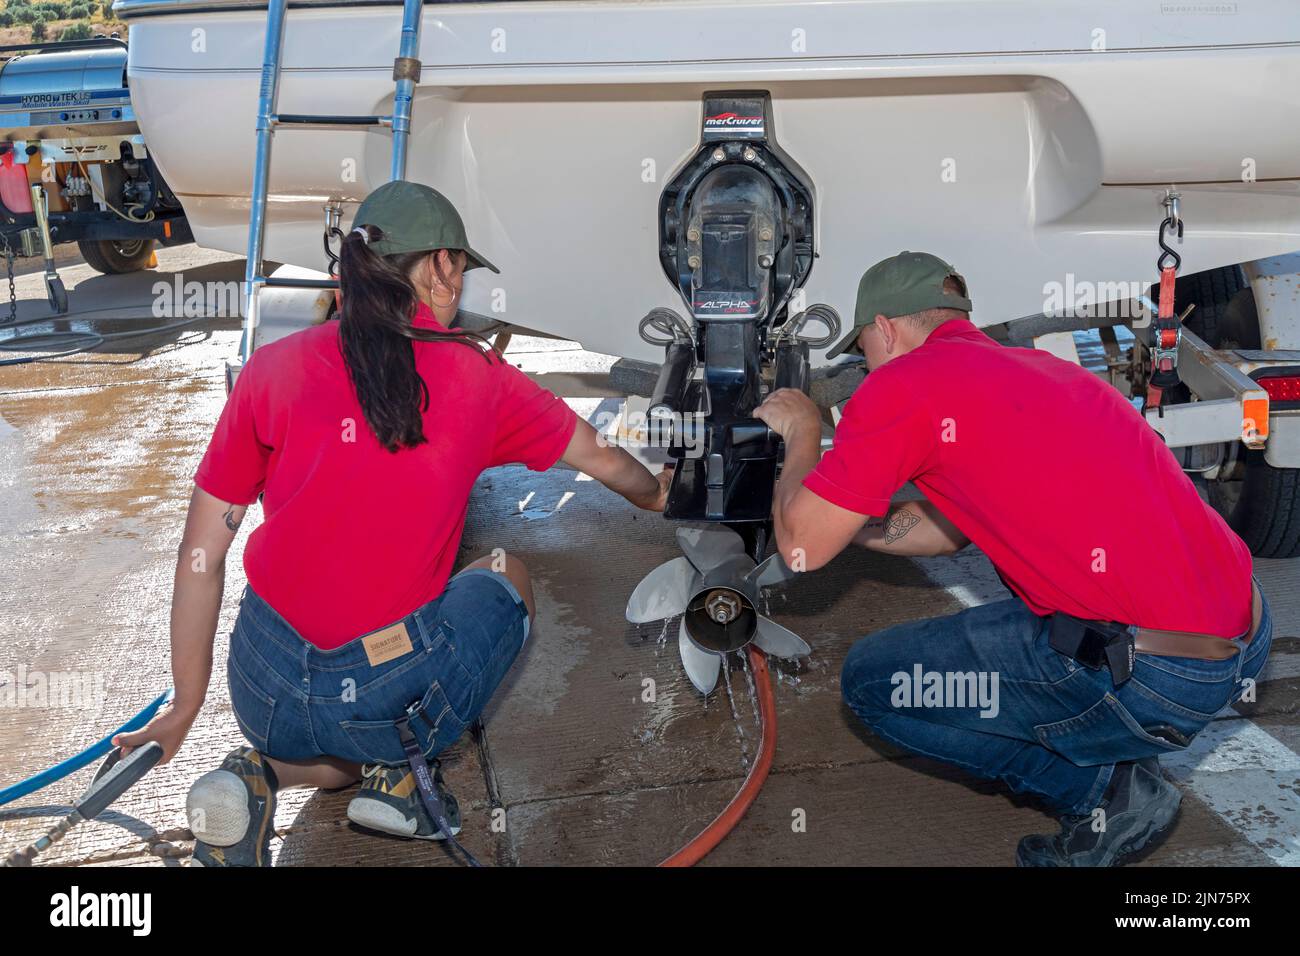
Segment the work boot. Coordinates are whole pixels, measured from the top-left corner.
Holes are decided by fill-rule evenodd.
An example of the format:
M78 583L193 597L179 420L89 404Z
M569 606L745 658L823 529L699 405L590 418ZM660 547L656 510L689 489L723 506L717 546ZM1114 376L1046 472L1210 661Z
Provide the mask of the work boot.
M445 838L426 810L420 797L415 778L408 766L396 767L368 765L363 768L363 780L358 793L349 804L347 813L348 819L362 827L397 836L438 841ZM461 832L461 820L457 800L446 788L438 759L430 762L435 788L443 800L452 837Z
M187 797L187 818L196 840L190 865L208 867L250 867L271 865L269 846L276 803L275 792L278 786L274 772L260 753L251 747L240 747L231 752L217 769L201 776L192 786Z
M1104 814L1061 817L1062 829L1057 835L1032 835L1022 838L1017 848L1017 865L1024 867L1072 866L1081 867L1099 867L1119 865L1125 857L1158 844L1173 826L1181 800L1181 793L1162 777L1156 758L1148 758L1138 762L1117 764L1100 806ZM1105 825L1099 832L1094 828Z

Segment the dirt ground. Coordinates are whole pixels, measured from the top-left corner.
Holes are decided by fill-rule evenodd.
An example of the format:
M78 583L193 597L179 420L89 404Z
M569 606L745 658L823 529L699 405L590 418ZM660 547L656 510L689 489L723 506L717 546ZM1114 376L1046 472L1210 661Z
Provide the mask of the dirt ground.
M673 632L624 622L626 596L646 571L677 553L670 522L635 510L582 475L507 467L484 474L472 499L462 557L467 560L502 546L528 563L536 584L540 618L521 658L490 707L481 739L463 738L443 762L465 816L464 843L483 860L503 864L654 864L699 831L731 799L756 751L759 730L747 672L736 664L724 686L706 701L692 689L680 667ZM237 351L237 320L214 318L162 335L111 341L94 353L0 370L0 701L38 674L73 673L95 688L88 701L0 706L0 787L73 754L126 719L169 685L168 622L172 572L193 473L224 400L223 365ZM776 669L779 731L775 768L752 811L707 862L734 865L828 864L1010 865L1019 836L1055 829L1040 807L956 771L898 752L867 735L840 701L838 669L852 641L878 628L998 598L1004 592L980 553L915 562L855 551L772 597L772 615L812 644L811 659ZM1225 713L1165 768L1187 795L1178 829L1145 865L1300 865L1300 630L1300 564L1262 561L1256 566L1276 613L1275 650L1256 702ZM207 705L177 760L152 772L101 819L80 827L39 859L52 865L181 865L189 853L183 798L191 782L242 741L229 707L223 667L218 666ZM281 795L273 845L277 865L450 865L438 847L375 836L349 825L344 812L350 792L297 791ZM152 323L157 281L238 282L243 261L189 247L161 251L159 270L125 277L101 277L76 261L63 267L73 307L63 326L120 332ZM515 338L509 356L590 417L615 405L600 383L612 360L564 342ZM0 810L0 852L35 839L89 782L89 769ZM216 653L222 663L243 582L240 550L261 515L253 508L231 556ZM46 314L39 273L19 278L20 317ZM642 700L646 678L655 681L654 702Z

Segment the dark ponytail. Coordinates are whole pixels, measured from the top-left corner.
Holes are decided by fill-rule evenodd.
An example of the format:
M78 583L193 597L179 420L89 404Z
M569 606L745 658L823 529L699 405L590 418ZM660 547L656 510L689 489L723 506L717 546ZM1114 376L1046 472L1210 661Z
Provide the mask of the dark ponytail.
M411 321L420 301L408 275L430 251L378 256L367 243L384 238L380 228L363 225L342 236L338 265L341 297L340 340L343 357L367 423L380 444L391 453L425 443L422 414L429 406L428 387L417 371L412 341L454 342L476 349L490 362L496 354L485 340L471 334L414 328Z

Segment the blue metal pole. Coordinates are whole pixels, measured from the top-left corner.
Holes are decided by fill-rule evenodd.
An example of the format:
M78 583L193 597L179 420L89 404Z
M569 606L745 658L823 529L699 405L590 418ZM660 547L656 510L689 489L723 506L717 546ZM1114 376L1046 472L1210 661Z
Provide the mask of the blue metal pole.
M397 79L392 119L393 147L390 175L391 180L405 179L405 173L413 102L416 80L407 74ZM419 59L420 33L423 5L422 0L405 0L404 4L399 55L402 59Z
M256 152L250 209L250 224L245 277L245 309L240 352L242 361L246 363L252 354L254 333L257 322L257 299L261 276L268 196L271 154L274 131L273 115L275 111L280 73L280 64L287 0L269 0L264 55L259 92Z

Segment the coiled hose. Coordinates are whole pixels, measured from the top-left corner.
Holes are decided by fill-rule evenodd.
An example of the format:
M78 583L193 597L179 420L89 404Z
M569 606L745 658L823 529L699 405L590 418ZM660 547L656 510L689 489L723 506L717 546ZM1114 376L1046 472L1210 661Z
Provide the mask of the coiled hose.
M108 341L161 333L222 317L204 315L161 325L118 332L97 332L89 330L69 330L16 334L0 340L0 351L15 352L29 352L54 348L39 355L0 359L0 367L12 366L65 357L92 350ZM57 321L68 321L97 313L121 311L118 309L102 309L77 313L20 320L15 322L0 322L0 331Z

